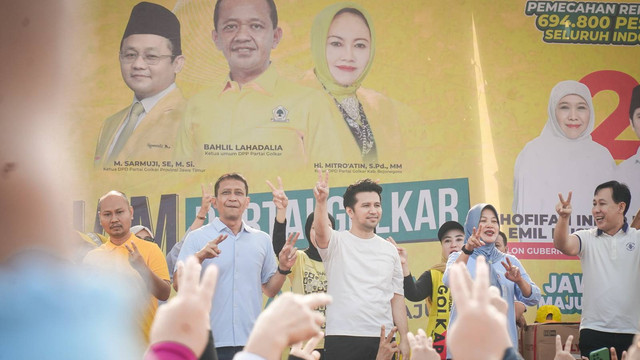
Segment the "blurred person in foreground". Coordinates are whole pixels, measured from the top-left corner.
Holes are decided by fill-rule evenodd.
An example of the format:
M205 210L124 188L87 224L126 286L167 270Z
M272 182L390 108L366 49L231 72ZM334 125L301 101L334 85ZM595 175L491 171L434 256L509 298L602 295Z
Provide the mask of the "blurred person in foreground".
M137 336L130 305L136 298L124 282L105 273L81 268L71 263L72 245L76 236L71 229L70 196L66 191L74 183L65 145L70 143L62 131L70 127L63 115L70 97L68 80L74 67L73 47L82 47L75 29L79 23L70 10L74 8L70 2L23 0L4 7L0 14L0 37L5 64L0 70L0 127L0 204L2 236L0 240L0 286L3 290L0 296L0 347L4 359L62 359L66 360L103 359L140 359L143 350Z
M216 288L218 269L215 265L207 267L201 279L202 266L195 256L189 256L185 263L179 262L177 275L180 279L181 291L165 305L160 307L151 329L151 345L145 355L145 360L194 360L204 351L208 336L210 304ZM293 346L291 353L296 355L300 359L312 360L318 357L312 351L313 347L322 336L320 326L324 321L324 316L313 309L327 304L332 299L325 294L315 294L304 296L287 293L276 299L258 318L244 351L235 355L235 360L279 360L283 351L289 346ZM302 347L301 342L310 339L308 346Z

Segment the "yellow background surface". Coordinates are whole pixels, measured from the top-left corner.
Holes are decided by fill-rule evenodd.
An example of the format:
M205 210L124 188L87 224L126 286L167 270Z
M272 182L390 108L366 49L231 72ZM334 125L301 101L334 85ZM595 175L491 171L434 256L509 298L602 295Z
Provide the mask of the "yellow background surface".
M549 92L558 81L569 79L577 80L597 70L618 70L640 80L640 48L636 46L551 44L542 42L542 32L535 27L535 16L525 16L524 1L502 0L491 1L361 0L373 18L377 34L377 50L373 66L363 85L407 105L419 114L419 122L400 122L418 135L419 141L398 145L407 149L402 160L406 165L401 174L379 174L382 183L461 178L469 178L471 205L480 202L492 203L502 212L511 212L513 169L517 155L526 143L539 135L546 121ZM77 7L85 20L77 31L85 35L86 42L71 55L83 58L74 75L74 105L69 114L69 128L73 141L66 145L73 154L76 171L75 200L85 200L86 231L92 230L98 196L110 190L118 189L135 196L148 195L151 213L155 216L161 194L177 193L181 199L200 196L200 181L214 181L222 172L208 173L203 176L175 174L108 172L92 169L95 144L103 119L131 103L133 95L122 80L118 62L119 44L131 10L137 1L106 1L88 0ZM211 40L213 1L156 1L175 12L182 23L182 45L187 64L176 80L187 98L225 78L228 70L226 62ZM283 39L272 55L273 65L286 77L298 81L312 66L309 44L309 33L314 15L333 1L281 0L277 2ZM581 269L578 261L524 260L524 265L540 288L551 273L578 273ZM440 259L439 243L408 243L413 275L417 276ZM609 90L594 96L596 127L618 106L618 96ZM249 174L251 192L268 192L264 179L275 179L279 172L275 168L272 174ZM331 177L331 186L345 186L357 179L350 175L336 174ZM286 190L309 189L314 182L286 182ZM629 127L619 139L636 139ZM411 322L411 329L426 325L424 318ZM533 322L535 308L526 313L528 321ZM579 320L578 315L566 315L563 321ZM184 210L181 206L179 220L183 221ZM312 172L299 179L314 178ZM482 135L483 125L490 131Z

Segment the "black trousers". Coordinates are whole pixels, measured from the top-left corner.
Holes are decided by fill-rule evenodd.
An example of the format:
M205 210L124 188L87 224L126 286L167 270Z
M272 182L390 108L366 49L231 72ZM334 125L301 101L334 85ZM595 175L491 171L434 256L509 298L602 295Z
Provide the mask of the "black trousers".
M211 330L209 330L209 338L207 344L203 353L199 358L199 360L218 360L217 354L215 349L213 337Z
M380 339L379 337L369 337L347 336L330 335L325 337L325 354L324 358L327 360L375 360L378 350ZM398 357L394 356L394 360Z
M320 360L324 360L324 349L315 349L316 352L317 350L320 354ZM288 360L305 360L303 359L293 355L289 355Z
M217 356L219 360L232 360L236 353L240 352L244 349L243 348L242 346L230 346L226 347L219 347L215 349L217 353Z
M617 355L620 360L623 351L628 350L633 341L634 334L616 333L603 332L590 329L582 329L580 332L579 347L581 352L581 356L589 357L589 353L604 347L608 348L615 347Z

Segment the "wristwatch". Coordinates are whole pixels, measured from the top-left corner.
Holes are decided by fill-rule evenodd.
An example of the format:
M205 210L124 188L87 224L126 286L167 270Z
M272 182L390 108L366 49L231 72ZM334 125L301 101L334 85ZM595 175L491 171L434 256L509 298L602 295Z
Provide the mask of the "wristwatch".
M469 255L473 254L474 250L475 249L469 250L467 249L465 245L466 245L466 244L462 246L461 250L464 254Z
M278 268L278 272L283 275L287 275L291 273L293 271L289 270L282 270L279 266Z

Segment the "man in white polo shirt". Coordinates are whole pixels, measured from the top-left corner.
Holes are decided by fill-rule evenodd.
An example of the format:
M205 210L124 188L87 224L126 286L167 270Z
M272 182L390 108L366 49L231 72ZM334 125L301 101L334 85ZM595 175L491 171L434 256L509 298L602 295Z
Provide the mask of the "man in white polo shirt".
M566 200L559 194L560 202L555 206L559 217L554 233L554 246L567 255L580 257L583 273L583 302L579 344L582 356L588 356L591 351L604 347L615 347L618 357L631 345L634 334L640 332L640 308L638 304L640 297L640 232L627 224L625 216L631 201L630 189L624 184L614 181L609 181L597 186L594 195L592 212L597 228L581 230L569 235L568 231L571 212L571 191Z

